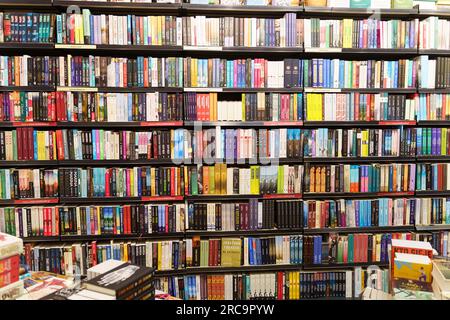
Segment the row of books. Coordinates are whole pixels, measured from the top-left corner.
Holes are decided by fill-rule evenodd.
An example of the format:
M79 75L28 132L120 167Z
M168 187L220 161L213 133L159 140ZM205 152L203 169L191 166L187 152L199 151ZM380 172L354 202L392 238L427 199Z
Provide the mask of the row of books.
M367 263L378 262L387 263L389 260L389 246L392 239L402 239L411 240L414 236L409 233L392 233L379 234L362 233L358 234L349 234L344 236L337 234L310 236L304 236L304 263L313 265L322 264L357 263Z
M352 298L352 277L353 271L304 272L296 271L286 271L286 272L230 274L202 275L192 275L173 277L162 277L155 280L155 286L161 290L179 298L185 300L264 300L271 299L286 300L332 298Z
M134 167L130 168L59 168L59 194L63 197L78 197L82 198L103 197L122 197L161 196L176 196L184 194L184 172L183 168L177 167Z
M351 61L338 59L313 59L309 60L303 60L304 82L304 87L329 88L334 88L338 89L343 88L415 88L420 72L422 72L422 77L425 77L424 69L419 72L417 59L411 60L402 59L394 61L382 60Z
M376 94L354 93L298 93L292 94L270 93L241 93L241 100L219 100L218 93L199 93L189 92L183 93L105 93L71 92L37 92L16 91L0 93L0 121L33 122L58 121L81 122L178 121L184 120L191 121L297 121L301 120L314 121L380 121L405 120L409 121L420 120L450 120L450 99L448 94L396 94L380 93Z
M383 48L384 49L402 49L417 48L419 37L419 20L417 19L407 21L395 20L367 19L359 20L346 18L341 20L333 20L314 18L303 20L304 28L304 48L348 48L371 49Z
M199 237L194 237L186 240L186 267L212 267L216 266L229 267L233 267L253 265L293 264L302 264L303 246L302 235L294 235L292 236L258 237L230 238L202 239Z
M35 92L16 91L0 93L0 121L17 121L21 122L44 121L97 122L132 121L158 121L183 120L182 113L183 95L178 93L107 93L67 92Z
M91 197L123 197L196 195L249 195L272 194L301 194L303 188L306 193L342 192L349 193L375 193L427 191L445 191L450 189L449 177L450 163L390 164L378 164L358 165L344 164L330 165L306 164L305 168L301 165L278 165L260 166L252 165L248 168L230 167L223 163L217 163L212 166L156 167L110 168L70 168L48 169L0 169L0 199L42 198L49 197Z
M198 130L190 131L184 131L184 141L185 159L254 159L258 157L265 159L294 158L299 158L301 155L301 133L300 129L288 129L284 128L278 129L221 129L218 127L211 129ZM176 143L175 148L176 153Z
M432 155L443 156L449 154L447 142L449 132L448 132L447 128L416 128L417 138L417 154L424 156Z
M444 191L450 189L450 172L449 174L450 167L450 163L424 163L422 164L418 164L417 167L416 190L421 191L433 190L434 191Z
M69 14L63 13L56 16L56 42L59 44L114 45L161 45L176 46L182 45L182 18L173 16L148 16L126 15L121 16L115 15L93 14L87 9L83 9L80 14Z
M450 236L449 231L435 231L437 232L432 232L431 235L422 235L422 241L428 241L432 246L438 253L441 256L446 257L450 257Z
M148 205L140 204L138 205L107 206L48 207L0 208L0 231L23 238L32 237L81 235L89 236L94 235L123 235L184 232L185 226L185 211L184 204L174 204Z
M356 200L348 199L316 201L316 200L303 201L303 215L304 227L309 229L322 228L370 227L377 226L397 226L414 225L416 219L420 214L420 210L423 199L418 198L414 199L407 199L403 198L397 199L379 198L381 199L363 200Z
M303 41L303 20L296 18L296 13L287 13L280 19L268 18L224 17L208 17L202 16L182 17L183 23L183 44L188 46L231 47L300 47Z
M302 192L302 186L303 166L299 165L295 165L291 166L287 165L253 166L249 168L228 167L224 164L217 163L213 166L207 166L205 165L185 167L187 171L184 176L186 180L186 193L189 195L224 195L247 194L259 195L260 194L297 194Z
M246 203L190 203L188 209L187 223L186 225L187 229L192 230L219 231L229 231L269 229L294 229L301 228L302 223L301 206L301 202L297 200L282 201L264 200L259 202L255 199L251 199Z
M284 230L306 228L313 230L319 228L342 228L400 226L416 225L421 226L450 224L450 200L446 198L401 198L397 199L381 198L382 199L360 200L346 199L321 201L317 200L302 201L298 200L267 200L259 201L255 199L240 203L190 203L186 213L185 204L135 205L56 207L10 207L0 208L0 231L23 238L32 237L79 235L134 235L182 232L187 230L222 231L259 230Z
M315 93L307 93L305 96L305 112L307 121L363 121L386 120L415 120L419 103L427 96L432 96L423 94L410 97L406 95L382 93L376 94L365 94L356 92L354 93L327 93L323 94Z
M302 120L303 116L303 93L292 94L270 93L267 94L262 92L254 93L243 93L241 96L241 101L232 101L228 100L219 102L217 93L199 93L189 92L184 94L184 119L190 121L293 121Z
M58 197L58 169L0 169L0 199L12 199L35 198Z
M421 56L413 60L379 61L374 60L360 61L351 61L336 59L313 59L309 60L287 59L280 61L270 61L263 59L245 59L229 60L216 58L206 59L172 57L162 58L141 57L133 58L101 57L97 56L69 56L63 57L0 56L0 86L50 85L92 87L181 87L274 88L283 88L311 87L336 89L345 88L415 88L417 83L423 88L446 88L450 86L449 58L441 56L432 61L426 56Z
M110 259L125 261L142 266L152 267L159 271L188 269L192 267L233 267L267 265L278 265L297 264L301 269L301 264L313 265L322 264L338 265L342 263L368 263L377 262L386 263L388 259L388 247L393 239L412 239L417 236L409 233L397 233L375 234L364 233L344 235L335 234L323 236L304 236L300 235L265 237L255 237L203 239L196 237L183 240L169 240L138 242L120 242L100 243L95 241L90 243L54 244L47 245L39 244L26 244L23 259L32 271L46 271L69 275L84 275L89 267Z
M439 89L448 88L450 85L450 57L437 57L434 59L430 59L429 56L422 55L416 59L420 72L418 72L418 76L417 80L420 88L429 88L433 89L435 88Z
M0 12L0 42L19 42L23 43L27 42L44 43L53 43L53 34L55 27L55 17L53 14L43 13L18 13Z
M306 164L305 169L304 186L305 192L317 193L340 192L349 192L353 193L358 192L411 192L415 190L416 183L416 166L420 168L421 164L379 164L357 165L338 164L334 165L314 165ZM417 170L417 179L421 178Z
M188 132L183 129L167 130L158 130L142 132L130 131L122 131L94 130L84 131L75 129L71 130L62 129L55 132L59 160L83 160L87 159L98 160L126 160L149 159L180 159L184 158L184 140L187 139ZM0 146L1 144L1 133L0 135Z
M449 35L444 32L438 34L437 30L446 30L447 20L432 16L421 21L417 19L408 21L371 19L357 20L352 19L332 20L315 18L307 19L296 19L296 13L288 13L280 19L226 17L215 18L202 16L184 17L167 16L105 15L92 14L87 8L78 14L16 13L0 13L0 42L22 42L51 43L55 41L59 44L152 45L222 46L271 47L296 47L302 44L307 48L410 48L433 49L450 49Z
M304 143L303 156L308 157L368 157L401 156L416 156L416 130L407 128L401 129L334 129L322 128L313 130L303 130L302 135ZM417 134L417 140L422 138L420 134L418 129Z

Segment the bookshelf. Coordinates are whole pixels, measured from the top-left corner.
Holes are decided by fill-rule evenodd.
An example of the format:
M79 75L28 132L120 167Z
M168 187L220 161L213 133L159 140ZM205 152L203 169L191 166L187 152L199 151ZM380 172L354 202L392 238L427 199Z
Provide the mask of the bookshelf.
M203 129L212 129L218 127L223 130L242 129L298 129L302 131L319 128L388 130L401 128L450 127L450 120L341 120L335 121L306 119L306 94L399 95L410 97L422 94L450 94L450 89L421 88L416 85L412 87L374 88L329 88L304 86L303 82L300 86L267 86L254 88L250 85L228 86L149 86L127 85L123 87L107 86L68 86L58 85L0 86L0 93L21 92L97 94L142 94L163 93L180 95L214 93L218 95L218 101L241 101L241 95L302 94L302 116L295 120L200 121L180 120L140 121L28 121L0 121L1 131L29 127L42 131L59 130L80 130L89 131L95 129L134 131L192 129L200 123ZM245 58L263 58L273 61L288 59L394 60L405 59L409 61L426 54L432 58L450 56L450 49L419 49L416 43L415 48L305 48L303 43L292 47L240 46L136 45L94 44L62 44L53 39L52 43L12 42L0 43L0 49L4 51L4 55L27 55L64 57L68 55L79 56L109 56L117 58L135 58L139 56L193 58L217 58L231 60ZM182 17L205 16L209 18L229 17L282 18L288 13L294 13L298 19L318 18L322 20L340 20L346 18L361 20L379 13L382 20L398 19L403 21L422 20L431 16L450 19L450 10L430 11L416 8L380 10L304 7L200 5L187 3L113 3L94 1L47 0L13 1L0 0L0 12L17 8L25 12L65 13L68 7L76 5L83 9L90 9L92 14L98 14L150 16L155 15ZM450 191L360 192L307 192L303 190L297 193L208 194L173 196L95 197L90 198L74 197L62 197L11 199L0 200L0 209L8 207L20 208L32 206L53 207L114 207L174 204L185 205L187 220L189 204L246 204L253 200L257 203L301 201L375 201L382 198L397 200L407 199L441 198L450 196ZM33 236L23 238L27 246L39 243L53 245L97 242L106 243L184 241L196 238L207 239L222 239L252 237L257 238L291 236L328 236L334 233L345 236L351 234L382 234L420 232L426 234L450 230L449 224L435 224L425 225L410 223L403 225L376 226L358 227L307 228L303 220L302 227L226 231L220 230L196 230L186 229L180 232L169 232L116 234L101 231L101 234L83 235ZM174 270L162 270L157 272L157 277L170 277L174 276L303 271L349 270L355 267L373 265L388 267L384 262L356 263L243 265L239 267L187 267ZM86 160L0 160L0 169L115 167L126 168L147 166L156 167L173 166L172 159L104 160ZM450 156L445 155L322 157L310 157L303 155L303 149L300 156L278 159L278 165L342 164L353 165L411 163L450 163ZM235 159L229 167L245 169L252 165L264 164L270 159L258 157L256 162ZM185 110L181 105L177 105L182 114Z

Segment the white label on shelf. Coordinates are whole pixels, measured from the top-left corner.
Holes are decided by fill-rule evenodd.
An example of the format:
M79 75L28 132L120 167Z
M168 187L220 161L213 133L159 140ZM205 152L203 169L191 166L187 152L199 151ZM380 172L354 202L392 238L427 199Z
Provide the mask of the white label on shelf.
M55 49L96 49L96 45L75 44L74 44L55 44Z
M380 98L380 103L388 103L388 97L383 96L381 97Z
M77 92L98 92L98 88L92 87L64 87L58 86L57 89L57 91L62 92L68 92L72 91Z

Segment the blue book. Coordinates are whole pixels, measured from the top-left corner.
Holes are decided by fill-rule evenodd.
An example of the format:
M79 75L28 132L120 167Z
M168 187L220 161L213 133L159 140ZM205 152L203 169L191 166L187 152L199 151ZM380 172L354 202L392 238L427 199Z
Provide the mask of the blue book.
M256 263L257 265L261 265L262 263L261 240L262 239L257 238L253 239L256 241Z

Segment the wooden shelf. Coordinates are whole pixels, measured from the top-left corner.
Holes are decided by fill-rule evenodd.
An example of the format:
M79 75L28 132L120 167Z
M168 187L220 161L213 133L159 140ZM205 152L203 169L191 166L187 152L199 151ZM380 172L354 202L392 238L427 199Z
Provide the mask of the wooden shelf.
M384 226L362 227L348 227L326 228L304 228L303 230L305 235L323 234L338 233L342 234L359 233L378 233L401 232L411 232L415 231L414 225L408 225L406 226Z
M181 7L181 3L157 3L131 2L101 2L95 1L53 0L53 5L57 7L67 8L73 5L77 5L81 8L90 9L96 12L98 11L105 12L124 12L128 13L136 11L140 12L151 13L166 15L175 15L179 14Z

